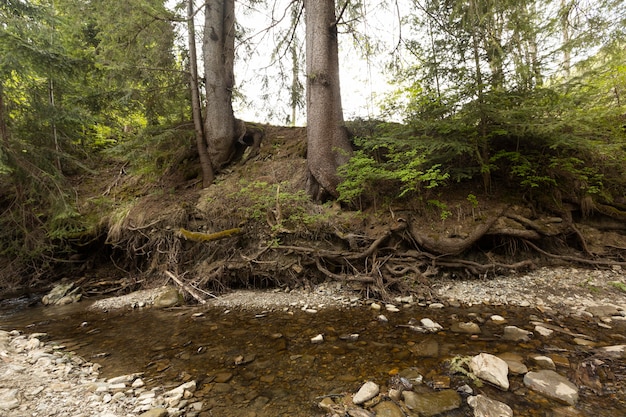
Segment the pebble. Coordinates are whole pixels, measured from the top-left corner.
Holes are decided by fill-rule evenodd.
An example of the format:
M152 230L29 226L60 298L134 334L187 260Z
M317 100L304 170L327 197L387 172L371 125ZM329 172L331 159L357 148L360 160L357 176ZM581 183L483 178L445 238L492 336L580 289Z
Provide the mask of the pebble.
M324 338L322 334L318 334L318 335L312 338L311 339L311 343L315 344L319 344L324 342Z

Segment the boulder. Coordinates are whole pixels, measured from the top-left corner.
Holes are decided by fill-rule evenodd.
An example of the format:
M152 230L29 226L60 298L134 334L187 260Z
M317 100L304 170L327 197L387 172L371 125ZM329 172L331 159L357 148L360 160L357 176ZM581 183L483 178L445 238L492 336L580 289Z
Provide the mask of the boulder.
M164 308L173 307L182 303L182 297L177 288L171 287L165 287L163 291L155 298L154 302L154 306L158 308Z
M513 417L513 411L507 404L494 400L479 394L480 395L468 397L467 402L474 411L473 417Z
M539 370L541 371L527 373L524 377L524 383L528 388L538 392L545 396L574 406L578 400L578 388L566 378L551 370Z
M508 364L503 360L493 355L485 353L481 353L481 354L474 356L469 363L470 370L479 378L491 383L506 391L509 387L508 374Z

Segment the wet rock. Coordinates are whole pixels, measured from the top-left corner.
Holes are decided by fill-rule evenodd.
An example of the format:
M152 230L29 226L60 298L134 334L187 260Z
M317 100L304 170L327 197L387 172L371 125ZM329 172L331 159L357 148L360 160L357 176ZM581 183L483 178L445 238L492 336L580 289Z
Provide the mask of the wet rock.
M409 349L415 356L420 357L439 357L439 344L437 340L431 339L427 339L410 347Z
M479 394L480 395L468 397L467 401L471 408L472 407L474 412L473 417L513 417L513 411L507 404L494 400Z
M316 344L320 344L324 342L324 338L322 334L319 334L314 337L310 339L311 343Z
M524 383L527 387L548 397L554 399L564 402L571 405L575 405L578 400L578 388L566 378L551 370L542 370L540 371L527 373L524 377Z
M608 317L618 315L619 311L617 307L612 305L599 305L595 306L590 306L585 309L595 317Z
M418 393L411 391L405 391L402 393L406 407L413 411L417 412L420 417L430 417L459 408L462 402L460 395L455 390L443 390L443 391L424 393Z
M373 410L375 413L376 417L403 417L406 415L402 411L397 405L390 401L383 401L374 407Z
M385 307L386 311L391 312L399 312L399 310L396 306L391 304L387 304Z
M520 328L515 326L506 326L504 328L503 339L511 341L528 341L532 335L532 332Z
M529 358L540 368L544 369L555 370L556 366L553 360L549 357L542 355L530 355Z
M491 321L496 324L504 324L508 321L505 318L499 315L492 315L490 318Z
M177 288L171 287L165 287L161 293L155 298L154 302L154 306L158 308L167 308L176 306L182 303L182 297Z
M597 343L591 340L584 338L579 337L575 337L573 340L573 342L577 345L581 346L594 347L598 344Z
M554 332L554 331L545 327L540 325L536 325L534 329L534 332L544 337L550 337Z
M353 407L346 410L347 414L351 417L375 417L375 415L371 412L362 408L359 408Z
M72 303L77 302L81 299L82 294L79 294L80 288L73 288L74 283L63 283L55 286L47 295L43 296L42 301L43 305L64 305Z
M378 385L371 381L369 381L362 385L358 392L353 396L353 403L357 405L361 404L375 397L379 393L380 389Z
M456 333L475 334L480 334L481 332L479 325L473 322L468 322L464 323L453 323L450 330Z
M435 302L428 305L428 308L435 309L440 309L444 308L444 304Z
M382 323L386 323L388 322L388 318L384 315L380 314L377 318L378 321Z
M555 408L547 412L546 417L585 417L585 415L572 406L562 407Z
M503 360L507 363L509 369L509 373L516 375L520 375L524 374L528 372L528 368L526 366L523 362L522 356L510 352L506 352L497 356Z
M370 308L376 311L382 310L381 309L381 305L377 303L372 303L370 306Z
M603 347L596 349L596 352L602 355L607 357L619 359L619 358L626 359L626 345L615 345Z
M482 353L473 357L472 358L469 364L470 370L479 378L492 383L498 387L506 391L509 387L508 374L508 366L505 361L493 355L485 353Z
M140 417L167 417L169 414L166 408L153 408L141 414Z

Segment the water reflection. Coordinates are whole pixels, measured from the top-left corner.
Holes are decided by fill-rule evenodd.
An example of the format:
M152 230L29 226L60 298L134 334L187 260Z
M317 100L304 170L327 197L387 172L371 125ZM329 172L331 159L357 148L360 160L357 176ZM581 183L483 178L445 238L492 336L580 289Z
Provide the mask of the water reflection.
M232 311L226 314L223 309L187 308L168 310L151 309L102 313L85 310L86 302L65 306L18 308L14 305L4 306L1 329L6 330L21 329L27 332L47 332L51 340L58 341L85 358L103 364L101 377L109 377L138 372L145 372L144 380L149 386L174 385L193 379L198 382L200 397L215 416L302 416L323 415L315 406L318 396L356 390L367 379L386 386L391 373L414 366L424 377L424 382L434 387L446 386L456 388L468 382L461 374L450 375L445 362L456 355L473 355L483 352L498 354L508 352L518 354L525 358L534 353L553 355L561 366L558 372L571 377L577 364L590 355L590 348L573 344L571 335L557 332L545 339L536 337L524 343L508 342L501 339L502 327L487 320L493 313L503 316L508 324L532 330L532 319L560 326L572 333L583 333L595 339L599 346L623 343L624 329L601 330L593 323L517 308L486 307L463 309L450 308L439 310L416 307L387 314L388 324L377 320L378 313L365 308L348 310L325 310L312 314L301 311L267 313ZM487 385L475 390L510 405L516 416L545 416L550 409L561 405L525 389L521 376L510 376L511 387L507 393ZM584 416L624 417L626 413L623 382L612 380L608 375L603 382L610 388L598 393L582 389L578 408ZM482 334L473 336L445 330L436 334L419 334L404 326L410 319L432 318L449 330L454 322L474 321L480 325ZM444 416L469 416L472 412L466 405ZM319 334L324 336L324 343L314 345L310 339Z

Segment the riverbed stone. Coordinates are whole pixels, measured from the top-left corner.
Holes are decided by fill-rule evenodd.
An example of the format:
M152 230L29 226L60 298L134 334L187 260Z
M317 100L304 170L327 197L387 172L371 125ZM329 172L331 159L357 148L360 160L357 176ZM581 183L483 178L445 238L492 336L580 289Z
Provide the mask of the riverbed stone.
M552 370L539 370L541 371L527 373L524 377L524 384L529 388L540 393L545 396L564 402L571 405L575 405L578 401L578 388L571 382L568 379Z
M375 397L380 392L380 388L377 384L372 381L369 381L362 385L358 392L353 396L353 403L357 405L361 404Z
M480 394L478 395L468 397L467 402L473 410L473 417L513 417L513 411L507 404L491 399L486 396Z
M10 389L4 388L0 390L0 410L10 410L15 408L19 406L20 402L19 397L19 389L15 388Z
M462 400L460 396L455 390L448 389L442 391L423 393L418 393L411 391L404 391L402 394L406 407L413 411L417 412L420 417L430 417L459 408L461 406Z
M452 324L450 328L452 332L458 333L471 334L480 334L481 330L478 324L473 322L458 322Z
M521 341L528 341L532 335L532 332L515 326L505 326L503 332L503 339L505 340L518 342Z
M543 355L530 355L529 358L532 361L540 368L543 369L556 370L556 366L554 362L550 357Z
M171 287L165 287L161 293L155 298L154 302L154 306L158 308L166 308L173 307L179 305L182 301L182 297L177 288Z
M477 377L493 384L506 391L509 387L508 374L508 364L503 360L491 354L486 353L482 353L471 358L469 365L470 369Z
M391 401L383 401L374 407L373 410L376 414L375 413L376 417L404 417L405 415L399 407Z
M528 372L528 368L526 366L523 362L523 357L517 354L509 352L505 352L497 356L506 362L508 366L510 374L518 375L522 375Z
M167 417L168 413L167 409L163 408L153 408L141 414L140 417Z

